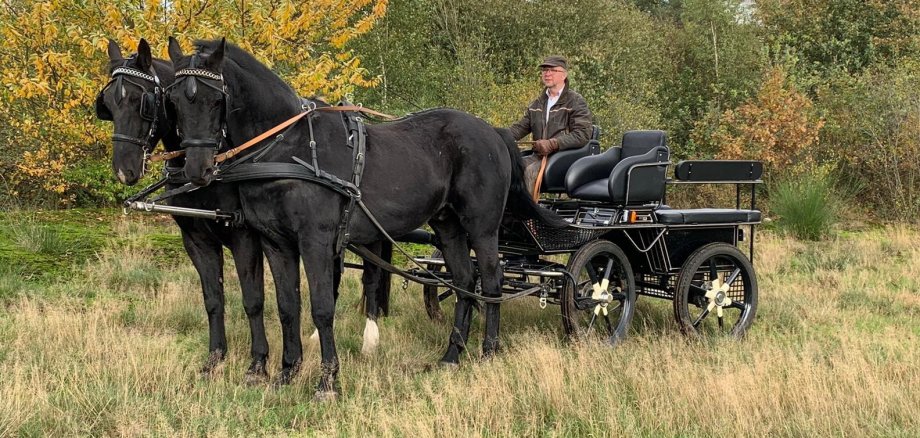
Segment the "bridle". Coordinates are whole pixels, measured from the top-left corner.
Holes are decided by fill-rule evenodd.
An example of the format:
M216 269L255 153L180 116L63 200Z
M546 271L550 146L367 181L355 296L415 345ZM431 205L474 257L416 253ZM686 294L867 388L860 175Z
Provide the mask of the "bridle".
M227 120L229 116L229 101L230 97L222 74L213 72L197 67L198 60L198 53L192 55L189 67L175 72L175 82L166 89L167 92L174 87L178 87L181 83L185 83L184 93L186 98L193 102L196 97L199 84L215 90L222 94L223 98L222 102L223 110L221 114L220 129L215 138L201 139L190 139L182 138L180 145L183 150L192 147L210 147L216 151L220 149L227 136Z
M116 88L115 101L120 104L125 95L124 82L136 86L143 91L138 112L144 122L149 122L146 137L137 137L116 133L111 136L112 141L117 141L131 143L141 147L143 151L145 164L153 148L157 130L160 110L163 106L163 96L165 89L161 87L160 81L151 64L149 73L129 66L127 64L137 56L133 55L124 60L123 66L113 69L110 80L97 95L95 106L97 118L110 121L114 119L112 112L106 105L104 101L104 92L114 84ZM152 91L145 85L131 79L132 77L142 79L153 84Z

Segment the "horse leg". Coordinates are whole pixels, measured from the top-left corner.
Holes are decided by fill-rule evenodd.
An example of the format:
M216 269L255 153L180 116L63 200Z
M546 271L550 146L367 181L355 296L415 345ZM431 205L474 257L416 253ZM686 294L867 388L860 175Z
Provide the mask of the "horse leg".
M389 294L389 276L382 275L385 271L373 264L365 261L363 265L363 272L362 277L364 306L366 318L365 328L363 336L362 354L371 355L376 349L379 343L379 330L376 322L381 313L381 303L387 299ZM384 242L377 242L366 246L369 250L386 259L391 258L392 248L388 248L391 253L385 254Z
M224 317L223 260L222 245L219 240L208 231L197 227L194 221L176 220L182 231L183 244L190 259L198 272L201 284L205 309L208 317L209 335L209 354L207 360L200 370L202 374L211 374L224 359L227 351L227 346Z
M469 253L469 246L466 233L460 225L459 220L451 214L453 218L433 220L428 223L435 230L442 244L442 253L453 280L453 285L468 291L473 291L475 287L473 268ZM442 364L456 366L459 362L459 355L464 351L469 332L472 309L474 303L473 299L460 294L455 307L455 321L450 335L448 348L441 360Z
M496 231L484 236L471 238L471 243L476 255L479 269L483 295L494 297L500 297L503 277L498 258L498 235ZM482 348L484 357L491 357L499 350L499 343L500 303L487 303L486 308L486 325Z
M295 375L299 372L302 361L302 345L300 337L301 331L300 323L301 307L299 258L297 250L282 242L275 242L263 237L262 242L263 251L268 260L275 284L278 307L283 339L282 366L280 374L276 377L275 384L280 385L289 384Z
M341 257L335 256L333 263L333 300L337 303L339 296L339 287L343 273L343 267ZM314 344L319 341L319 331L315 327L313 332L309 338L309 341Z
M264 292L264 274L262 250L259 236L252 231L245 229L231 231L230 247L241 284L244 309L249 322L251 338L251 363L245 374L245 380L251 384L258 383L268 378L266 365L269 349L264 324L263 314L265 297Z
M311 311L313 322L319 333L321 356L321 377L316 387L315 398L320 401L333 399L337 397L338 391L336 380L339 369L339 361L337 355L333 331L333 325L335 305L333 286L334 256L332 243L323 244L314 240L307 242L302 240L301 253L307 274L310 292Z
M378 316L384 317L389 315L390 298L392 273L375 266L373 267L379 272L377 292L376 294L377 300L377 304ZM379 255L385 262L392 263L393 245L390 241L386 240L381 242L380 251ZM374 266L369 263L365 263L365 268L368 265Z

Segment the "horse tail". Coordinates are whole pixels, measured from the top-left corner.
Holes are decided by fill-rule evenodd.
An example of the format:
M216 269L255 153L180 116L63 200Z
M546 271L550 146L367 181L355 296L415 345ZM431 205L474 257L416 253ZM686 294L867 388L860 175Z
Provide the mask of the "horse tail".
M539 206L533 199L525 184L523 158L509 129L505 128L495 128L495 130L503 140L509 152L512 162L512 175L508 198L506 206L511 215L521 219L535 219L554 228L563 228L570 225L553 211Z

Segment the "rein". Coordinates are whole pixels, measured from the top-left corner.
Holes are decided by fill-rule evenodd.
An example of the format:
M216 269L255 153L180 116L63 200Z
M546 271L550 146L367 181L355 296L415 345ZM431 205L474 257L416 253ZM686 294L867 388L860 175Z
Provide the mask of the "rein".
M315 111L334 112L358 112L383 118L387 120L395 120L396 117L367 108L360 105L344 105L346 106L324 107L318 107L313 106L309 108L305 107L303 111L274 127L253 138L241 145L228 151L216 155L215 160L216 163L221 163L237 155L244 150L248 149L289 126L306 116ZM149 158L151 162L170 160L181 156L185 154L185 150L178 150L153 155Z

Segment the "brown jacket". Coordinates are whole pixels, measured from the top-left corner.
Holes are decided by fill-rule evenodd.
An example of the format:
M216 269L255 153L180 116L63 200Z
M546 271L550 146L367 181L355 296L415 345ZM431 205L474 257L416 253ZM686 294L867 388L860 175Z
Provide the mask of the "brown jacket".
M545 123L546 118L545 114L548 97L545 91L527 107L523 118L509 127L515 139L519 140L530 133L534 140L543 139L557 138L559 149L563 150L584 146L589 140L592 133L592 115L584 98L566 85L557 101L550 110L549 121Z

